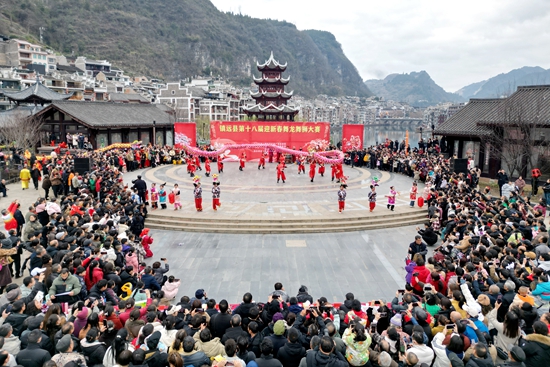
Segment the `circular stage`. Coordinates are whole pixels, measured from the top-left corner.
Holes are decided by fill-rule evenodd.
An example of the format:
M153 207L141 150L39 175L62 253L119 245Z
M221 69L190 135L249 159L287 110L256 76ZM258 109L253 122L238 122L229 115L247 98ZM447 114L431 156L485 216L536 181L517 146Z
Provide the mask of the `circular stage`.
M219 174L222 207L217 211L212 211L212 176L206 177L203 170L195 173L200 176L203 190L203 212L197 212L194 207L193 188L193 180L187 172L186 165L165 165L147 170L144 177L148 182L165 183L169 192L175 182L179 184L183 209L175 212L170 204L166 210L150 210L146 225L152 228L191 231L204 231L234 233L290 233L347 231L382 228L422 223L425 219L425 210L409 207L409 190L413 179L401 175L367 169L344 166L344 173L347 178L347 191L346 208L342 214L338 212L337 200L338 182L331 180L331 168L327 165L324 177L316 173L313 183L309 180L309 165L305 165L306 173L298 174L298 166L290 164L285 171L287 178L286 183L276 183L276 163L266 163L266 168L258 170L256 162L247 162L244 171L239 171L237 162L225 162L223 173ZM373 176L379 178L377 207L373 213L369 213L367 196ZM397 197L396 207L394 213L387 209L385 196L392 185L402 194ZM212 163L213 173L217 173L217 165Z

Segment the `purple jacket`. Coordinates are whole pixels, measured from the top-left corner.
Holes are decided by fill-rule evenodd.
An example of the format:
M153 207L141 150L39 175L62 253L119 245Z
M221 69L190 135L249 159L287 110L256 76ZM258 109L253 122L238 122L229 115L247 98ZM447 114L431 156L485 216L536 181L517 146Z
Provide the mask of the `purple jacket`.
M407 274L405 278L408 285L409 284L410 284L412 280L412 275L415 267L417 266L415 262L413 261L412 261L407 265L406 265L405 269L407 272Z

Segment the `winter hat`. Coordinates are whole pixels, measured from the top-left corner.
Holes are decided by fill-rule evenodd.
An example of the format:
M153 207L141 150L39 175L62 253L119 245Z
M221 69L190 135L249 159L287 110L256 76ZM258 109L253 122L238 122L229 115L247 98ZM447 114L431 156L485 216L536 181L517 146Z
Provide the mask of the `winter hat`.
M513 359L518 362L523 362L526 360L526 356L525 353L521 347L515 346L511 349L510 353Z
M6 298L7 296L7 299L10 303L13 302L18 299L18 298L21 294L21 289L19 288L15 288L7 293Z
M62 239L62 238L65 234L65 232L60 232L56 234L56 239L58 240Z
M304 285L301 285L300 289L299 287L299 292L302 293L306 293L308 292L308 288Z
M275 323L281 320L284 320L284 317L282 313L278 312L274 314L272 318L273 322L275 322Z
M427 312L422 309L418 307L415 310L416 319L423 321L426 321L427 319Z
M170 315L174 316L178 315L177 314L181 309L182 308L181 305L176 305L178 306L172 306L168 309L166 311L166 315L170 316Z
M200 299L204 297L204 289L198 289L195 293L195 298Z
M273 328L274 334L279 336L284 334L285 330L284 320L279 320L276 322L275 323Z
M71 335L65 335L57 342L56 347L56 348L59 352L63 353L67 352L70 347L71 343L72 340Z
M31 318L28 320L27 325L28 330L33 331L31 330L39 329L44 318L43 314L40 314L35 317Z
M88 308L84 307L77 315L77 319L79 319L83 320L87 319L90 313Z
M148 337L146 342L147 346L149 349L149 351L155 350L157 347L159 343L161 337L161 333L158 331L156 331Z
M399 314L394 315L390 320L390 324L391 324L398 327L402 327L402 315L398 313Z

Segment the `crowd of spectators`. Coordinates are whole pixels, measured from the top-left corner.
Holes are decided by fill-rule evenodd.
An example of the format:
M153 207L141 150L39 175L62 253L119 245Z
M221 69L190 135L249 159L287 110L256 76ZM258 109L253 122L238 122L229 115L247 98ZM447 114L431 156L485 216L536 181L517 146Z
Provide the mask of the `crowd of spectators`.
M331 304L321 295L312 296L305 285L292 297L279 282L270 295L243 294L241 303L234 308L225 300L216 301L202 289L176 300L180 280L171 273L166 258L148 265L143 260L151 255L152 238L144 224L148 211L142 178L126 186L122 174L129 153L121 150L93 153L93 167L73 185L64 187L72 168L71 156L59 156L46 168L47 174L62 177L52 199L41 198L23 215L18 205L14 205L25 222L0 235L0 287L0 365L32 367L93 366L205 367L211 365L245 367L450 366L544 366L550 358L550 316L548 312L550 259L544 200L534 205L513 188L508 199L479 186L475 167L465 174L452 173L449 160L441 156L435 141L423 148L410 151L384 144L367 149L369 165L407 174L426 183L421 194L427 205L427 222L409 247L404 285L392 300L358 300L349 292L339 304ZM20 286L12 282L12 277L23 279ZM383 158L391 157L391 167Z

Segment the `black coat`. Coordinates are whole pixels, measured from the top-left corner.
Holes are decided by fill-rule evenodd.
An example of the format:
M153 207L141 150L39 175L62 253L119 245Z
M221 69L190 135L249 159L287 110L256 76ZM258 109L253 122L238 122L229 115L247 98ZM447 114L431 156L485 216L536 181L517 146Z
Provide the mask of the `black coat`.
M206 356L204 352L200 351L196 351L196 352L190 355L186 355L182 356L184 360L184 366L189 367L187 366L199 367L205 364L209 365L210 363L210 359Z
M231 326L230 324L231 314L227 313L218 313L211 317L210 322L211 331L213 337L217 337L222 338L226 330Z
M248 339L249 335L244 331L242 330L241 326L236 326L238 327L231 327L227 329L226 330L221 340L222 344L226 345L225 344L227 340L232 339L236 342L237 342L238 338L242 336Z
M306 351L304 347L298 343L291 343L287 342L283 347L279 349L277 357L283 365L283 367L298 367L302 358L306 356Z
M51 356L49 352L45 350L41 349L40 345L36 343L30 343L26 349L20 351L16 357L17 364L26 367L42 367L47 361L51 360Z
M428 246L432 246L436 244L438 240L438 237L431 227L426 228L428 229L421 230L420 229L418 233L422 236L422 238L426 243Z
M102 343L85 343L85 341L81 342L82 353L86 359L88 367L89 366L102 365L106 350L106 345Z
M340 353L327 355L318 350L314 351L316 352L306 354L306 359L307 367L349 367L348 363L345 359Z
M24 314L14 313L10 313L8 317L6 318L5 323L9 323L12 326L13 330L13 335L20 337L23 330L23 324L26 319L27 319L28 315Z
M277 359L273 358L272 354L267 356L262 354L261 358L258 358L255 360L258 366L259 367L282 367L282 366L281 362Z
M273 354L275 358L278 358L278 351L286 344L287 340L285 336L283 335L276 335L274 334L268 337L272 341L273 345Z
M525 344L521 346L525 353L527 358L524 364L528 367L531 367L548 365L548 361L550 361L550 337L537 334L530 334L527 335Z

